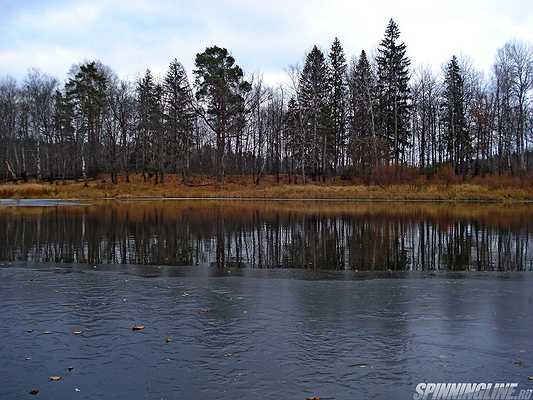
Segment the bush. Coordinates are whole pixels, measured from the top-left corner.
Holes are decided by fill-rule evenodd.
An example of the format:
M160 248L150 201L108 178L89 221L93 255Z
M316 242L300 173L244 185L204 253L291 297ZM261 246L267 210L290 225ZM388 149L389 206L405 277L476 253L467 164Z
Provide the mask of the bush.
M445 165L438 167L436 171L433 175L431 179L433 183L449 185L454 184L459 182L459 177L455 173L455 171L453 167L449 165Z
M370 182L376 185L383 186L407 183L416 185L423 184L426 179L418 173L420 172L415 168L406 166L388 165L380 165L373 168L370 178Z

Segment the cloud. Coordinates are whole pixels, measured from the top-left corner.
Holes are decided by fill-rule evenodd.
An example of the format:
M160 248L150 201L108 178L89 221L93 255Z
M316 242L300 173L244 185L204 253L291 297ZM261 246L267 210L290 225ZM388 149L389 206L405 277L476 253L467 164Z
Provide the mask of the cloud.
M69 67L76 62L87 58L88 53L80 49L71 49L58 46L48 46L40 45L36 46L28 45L23 52L15 49L7 50L0 50L0 65L9 66L4 73L20 77L26 73L30 68L35 67L45 72L57 72L58 64L58 60L68 60L66 66L61 68L66 73ZM64 74L61 74L61 78L64 78Z
M169 0L98 0L19 2L0 0L0 5L7 1L6 12L0 18L0 74L9 74L20 77L32 66L64 78L71 64L95 57L113 68L120 76L134 78L150 67L156 74L163 74L170 60L177 57L191 73L195 55L206 47L215 44L229 48L242 67L251 73L262 71L267 82L286 81L286 66L301 62L305 53L316 43L327 51L334 37L339 36L349 59L364 49L370 52L378 45L390 16L397 20L414 64L429 64L436 70L454 54L470 54L479 69L488 71L498 47L513 37L533 41L533 2L521 0L450 0L443 2L412 0L405 2L394 0L375 0L371 3L352 0L205 0L201 1Z
M18 14L14 22L15 26L26 27L34 30L47 31L59 31L64 33L86 29L90 27L101 15L102 7L95 3L80 3L72 2L61 8L53 8L42 10L37 10L30 12Z

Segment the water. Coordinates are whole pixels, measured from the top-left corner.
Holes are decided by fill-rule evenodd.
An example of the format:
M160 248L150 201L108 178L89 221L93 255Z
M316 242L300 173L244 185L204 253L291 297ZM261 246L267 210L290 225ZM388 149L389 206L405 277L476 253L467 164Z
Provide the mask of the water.
M0 213L0 399L30 399L29 390L38 389L40 399L234 399L238 398L299 399L315 396L325 399L410 399L418 382L517 382L525 389L533 386L527 377L533 375L533 276L531 272L529 207L388 205L310 204L192 203L108 203L94 206L5 208ZM62 375L61 382L48 382L50 375ZM136 324L144 324L144 332L132 331Z
M90 206L60 207L48 202L41 208L34 202L26 203L32 207L0 207L0 260L32 262L162 265L215 265L220 267L287 268L364 271L423 271L450 270L533 271L533 205L516 206L445 204L438 205L398 203L367 204L294 202L278 203L183 201L177 202L109 202Z

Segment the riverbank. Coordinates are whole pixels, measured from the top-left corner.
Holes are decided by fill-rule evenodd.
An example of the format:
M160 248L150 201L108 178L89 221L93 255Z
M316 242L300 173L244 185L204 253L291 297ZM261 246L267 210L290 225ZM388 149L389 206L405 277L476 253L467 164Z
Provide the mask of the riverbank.
M201 177L195 177L185 184L170 175L163 183L145 182L141 176L134 176L128 184L121 178L118 184L112 184L106 177L90 181L86 184L79 181L58 181L46 183L33 182L0 184L0 198L31 199L41 198L60 199L105 199L166 198L226 198L249 199L309 199L366 200L451 201L471 201L522 202L533 201L533 184L507 183L475 181L449 184L428 182L411 184L371 185L356 184L339 180L335 180L324 183L290 184L286 182L277 182L275 177L265 177L259 185L254 184L251 177L228 177L223 188L218 187L215 182Z

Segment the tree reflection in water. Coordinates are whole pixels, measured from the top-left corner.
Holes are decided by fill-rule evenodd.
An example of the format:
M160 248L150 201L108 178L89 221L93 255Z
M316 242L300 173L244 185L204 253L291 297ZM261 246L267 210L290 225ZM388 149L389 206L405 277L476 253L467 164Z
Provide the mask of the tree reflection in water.
M533 270L531 241L533 206L515 205L378 203L372 204L296 202L181 201L177 202L104 202L89 206L64 207L0 208L0 260L7 261L164 265L208 265L266 268L312 268L328 270L393 271L418 270L487 270L510 271Z

